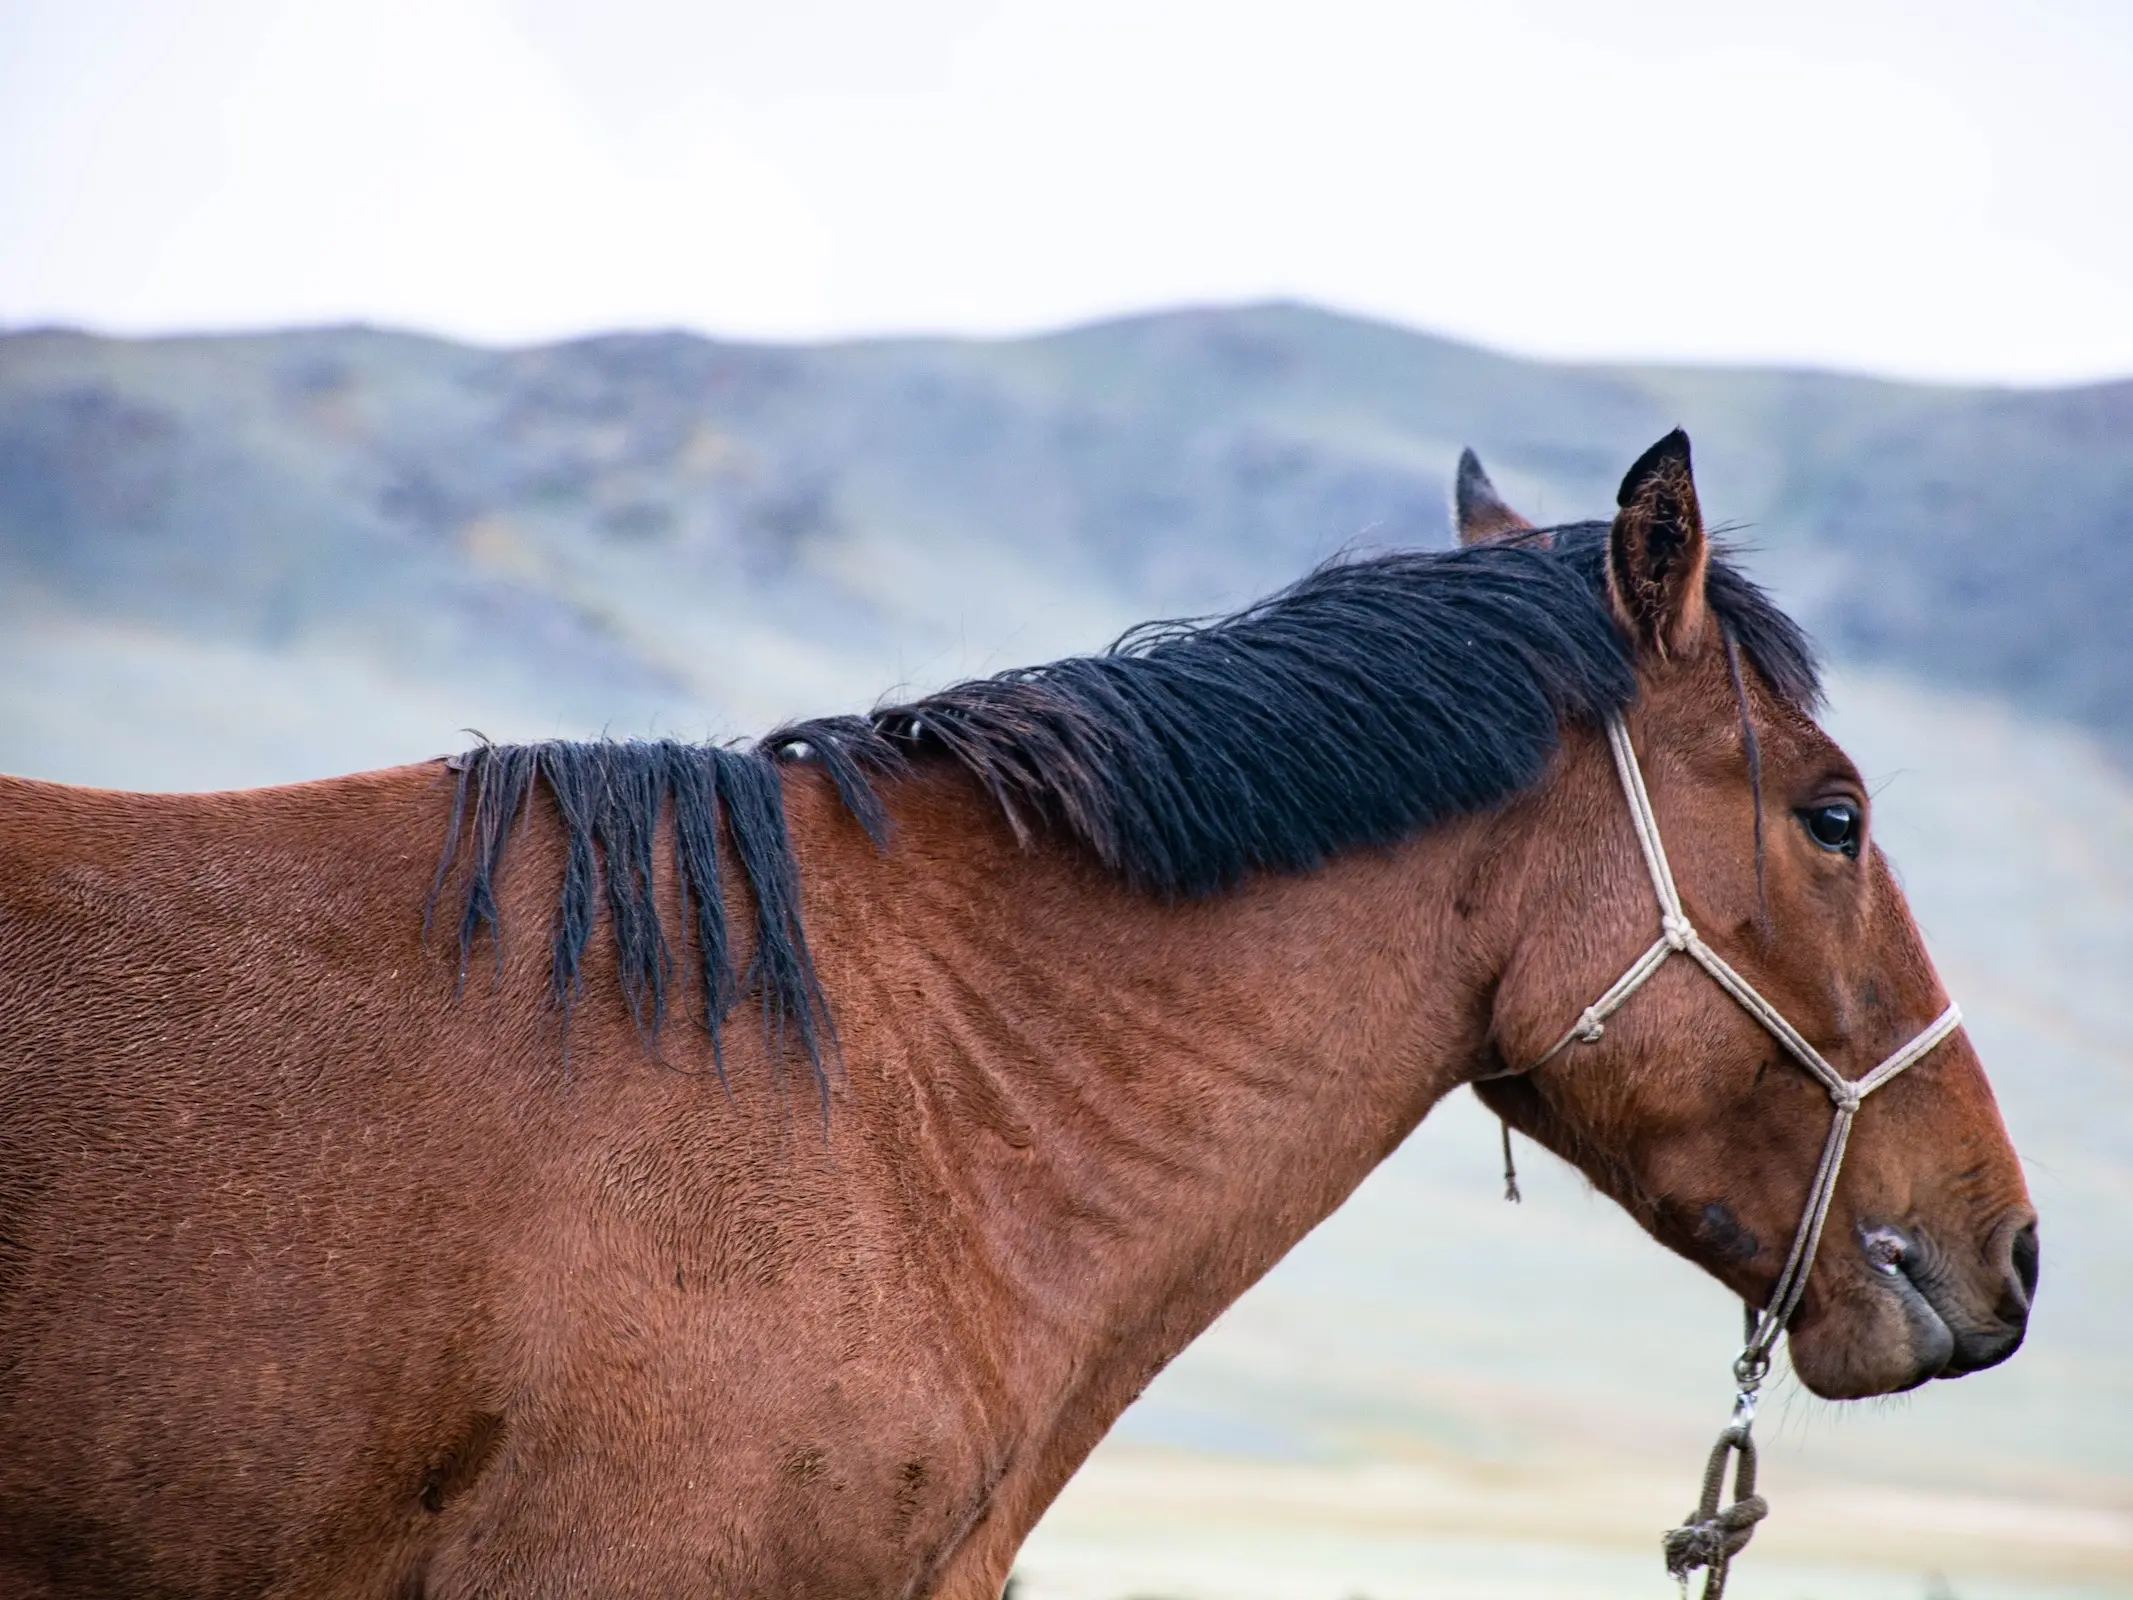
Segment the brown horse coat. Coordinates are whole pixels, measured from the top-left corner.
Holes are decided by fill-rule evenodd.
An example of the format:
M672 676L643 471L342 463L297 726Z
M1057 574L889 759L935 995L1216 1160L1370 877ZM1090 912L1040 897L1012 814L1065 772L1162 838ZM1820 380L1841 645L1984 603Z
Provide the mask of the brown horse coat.
M997 1596L1020 1540L1113 1419L1163 1365L1363 1179L1445 1092L1542 1048L1651 936L1649 900L1601 739L1571 717L1533 783L1297 870L1253 869L1204 891L1153 892L967 760L924 748L870 777L893 831L877 848L820 758L778 764L809 950L839 1035L819 1105L804 1051L730 1024L721 1086L702 1030L672 1020L652 1045L632 1022L610 946L594 942L565 1037L546 939L569 840L542 790L496 878L503 933L470 961L422 920L461 777L441 761L264 792L150 797L0 779L0 1591L12 1596ZM1754 671L1734 698L1683 446L1636 472L1608 542L1609 600L1637 678L1630 720L1697 924L1853 1073L1939 1011L1944 998L1879 853L1821 849L1793 813L1866 800L1850 767L1792 699ZM2033 1218L1981 1071L1958 1037L1867 1109L1792 1347L1804 1380L1832 1396L1880 1392L1999 1360L2017 1343L2034 1275ZM1827 1126L1827 1104L1707 982L1664 972L1574 1068L1490 1085L1490 1103L1584 1169L1661 1239L1752 1299L1768 1293ZM690 912L662 853L654 900L671 929ZM751 901L728 851L727 922L748 929ZM1909 1249L1899 1274L1861 1244L1893 1232Z

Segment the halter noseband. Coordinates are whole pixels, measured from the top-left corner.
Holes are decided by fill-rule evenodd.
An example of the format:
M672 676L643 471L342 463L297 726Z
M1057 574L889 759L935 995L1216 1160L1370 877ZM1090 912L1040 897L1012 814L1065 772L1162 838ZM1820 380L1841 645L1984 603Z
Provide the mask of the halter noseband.
M1659 936L1547 1051L1526 1066L1493 1076L1525 1076L1575 1046L1600 1040L1608 1019L1675 953L1689 955L1826 1089L1836 1109L1822 1156L1783 1270L1764 1309L1754 1318L1733 1370L1738 1386L1733 1418L1712 1454L1700 1510L1665 1539L1668 1568L1682 1583L1697 1566L1709 1567L1703 1600L1720 1600L1730 1558L1744 1545L1768 1506L1753 1492L1754 1451L1748 1435L1774 1344L1803 1296L1833 1197L1852 1123L1863 1100L1929 1053L1961 1025L1960 1008L1952 1001L1938 1017L1857 1081L1844 1078L1757 989L1703 941L1687 917L1672 875L1633 745L1619 713L1608 716L1606 729L1614 763L1661 913ZM1717 1505L1726 1455L1735 1450L1742 1456L1736 1479L1737 1503L1721 1511Z

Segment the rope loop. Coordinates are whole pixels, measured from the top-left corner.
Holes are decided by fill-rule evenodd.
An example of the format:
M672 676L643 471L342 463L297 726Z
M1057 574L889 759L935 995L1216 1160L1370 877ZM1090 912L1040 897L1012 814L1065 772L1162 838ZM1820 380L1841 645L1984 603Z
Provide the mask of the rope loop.
M1702 1600L1721 1600L1731 1560L1749 1543L1756 1525L1770 1513L1767 1500L1755 1492L1757 1457L1749 1427L1744 1423L1727 1427L1720 1435L1708 1461L1700 1502L1683 1524L1664 1535L1663 1548L1667 1570L1685 1590L1689 1574L1700 1567L1707 1572ZM1736 1453L1732 1503L1721 1508L1728 1457Z
M1752 1396L1766 1378L1771 1367L1771 1358L1768 1348L1758 1349L1750 1347L1733 1364L1733 1373L1742 1394Z

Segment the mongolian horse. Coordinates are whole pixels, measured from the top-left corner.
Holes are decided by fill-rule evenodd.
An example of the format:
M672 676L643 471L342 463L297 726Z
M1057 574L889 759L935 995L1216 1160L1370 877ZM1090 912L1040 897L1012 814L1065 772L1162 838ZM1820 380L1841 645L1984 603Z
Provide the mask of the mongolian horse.
M1839 1102L1696 964L1649 956L1654 894L1610 743L1627 742L1679 892L1671 912L1849 1082L1907 1048L1917 1061L1863 1112L1791 1295L1776 1306L1799 1378L1824 1397L1881 1395L2002 1361L2021 1340L2037 1266L2034 1213L1980 1064L1953 1020L1940 985L1873 834L1860 775L1812 719L1818 678L1803 636L1707 539L1678 431L1629 470L1613 522L1530 529L1468 464L1459 484L1463 548L1344 561L1226 620L1141 629L1108 652L967 683L903 706L785 727L750 749L651 742L480 747L461 757L265 791L164 797L0 779L0 1592L38 1596L998 1596L1019 1544L1076 1466L1148 1380L1462 1084L1755 1308L1773 1306ZM1634 961L1650 967L1626 1004L1585 1010Z

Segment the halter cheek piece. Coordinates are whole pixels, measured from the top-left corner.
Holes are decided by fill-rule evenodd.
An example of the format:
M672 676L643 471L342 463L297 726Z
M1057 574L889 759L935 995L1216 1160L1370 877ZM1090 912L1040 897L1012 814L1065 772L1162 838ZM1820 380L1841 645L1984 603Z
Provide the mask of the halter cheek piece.
M1864 1099L1933 1050L1962 1024L1960 1009L1953 1002L1918 1034L1855 1082L1842 1076L1775 1007L1701 939L1683 911L1633 745L1620 715L1610 715L1605 726L1615 766L1661 913L1659 936L1548 1050L1525 1067L1494 1075L1523 1077L1579 1044L1598 1042L1608 1020L1673 954L1687 954L1825 1087L1836 1109L1819 1165L1786 1261L1766 1306L1751 1321L1746 1342L1733 1366L1738 1388L1733 1416L1711 1456L1699 1510L1664 1539L1668 1570L1685 1586L1690 1570L1709 1568L1703 1600L1721 1600L1730 1559L1745 1545L1768 1506L1754 1490L1755 1453L1749 1434L1774 1344L1803 1296L1833 1196L1854 1117ZM1718 1507L1727 1454L1740 1452L1734 1505Z

